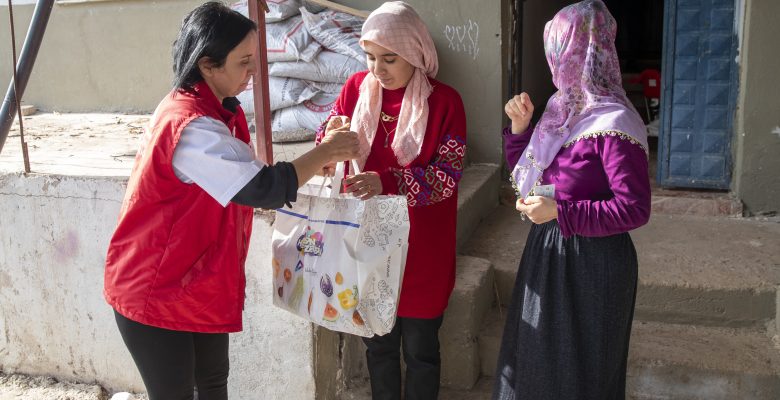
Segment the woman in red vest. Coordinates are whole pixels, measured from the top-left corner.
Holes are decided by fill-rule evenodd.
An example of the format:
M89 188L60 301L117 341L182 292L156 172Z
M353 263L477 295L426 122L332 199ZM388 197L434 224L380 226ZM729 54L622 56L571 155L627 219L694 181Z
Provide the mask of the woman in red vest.
M401 399L401 380L400 357L402 347L406 369L404 399L437 399L440 376L440 360L438 332L455 281L455 258L457 199L457 187L462 173L466 142L466 122L463 104L457 91L434 78L438 70L437 53L425 23L407 3L397 1L385 3L371 14L363 25L360 43L366 54L368 70L354 75L347 81L332 111L331 116L351 116L351 127L358 135L361 145L358 160L362 172L346 179L346 191L364 200L377 195L404 195L407 199L410 223L409 245L396 323L390 334L365 339L373 399Z
M157 107L132 171L114 235L111 239L106 260L104 297L114 309L119 331L138 368L151 400L193 399L195 386L200 400L227 399L228 355L228 332L241 331L245 284L244 266L251 232L254 207L274 209L296 200L297 188L328 163L357 157L358 142L355 133L343 129L330 132L316 148L290 163L280 162L272 166L255 159L244 114L235 96L245 89L250 78L256 72L255 55L258 50L257 26L250 20L219 3L209 1L186 16L173 47L175 88Z

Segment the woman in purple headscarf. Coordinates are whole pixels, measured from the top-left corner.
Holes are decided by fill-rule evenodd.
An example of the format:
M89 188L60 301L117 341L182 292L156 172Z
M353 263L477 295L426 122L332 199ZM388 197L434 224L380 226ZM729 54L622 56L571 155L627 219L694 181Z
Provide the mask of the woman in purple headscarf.
M513 123L503 132L508 165L513 166L512 179L519 198L515 207L533 222L520 265L506 322L496 375L493 399L624 399L626 364L637 282L637 256L628 232L647 223L650 212L650 194L645 126L622 89L618 60L614 44L617 23L600 0L586 0L561 9L546 26L544 35L546 55L557 91L550 99L536 128L529 125L534 106L524 92L508 101L504 109Z

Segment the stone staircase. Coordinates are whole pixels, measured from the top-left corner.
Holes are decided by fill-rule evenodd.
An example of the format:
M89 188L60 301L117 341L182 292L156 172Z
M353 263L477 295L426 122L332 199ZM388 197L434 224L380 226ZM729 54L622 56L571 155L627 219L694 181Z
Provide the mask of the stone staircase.
M639 257L639 283L628 370L628 399L780 399L780 340L777 335L780 274L780 224L725 216L675 215L675 210L689 210L664 197L663 206L656 209L648 225L632 233ZM442 378L441 400L489 400L505 318L505 307L510 298L519 262L531 224L521 220L506 198L502 205L491 207L479 190L461 192L461 202L484 201L478 206L459 209L459 239L458 278L441 328ZM362 343L358 341L341 346L345 357L354 360L351 368L347 368L346 390L341 392L341 399L370 400ZM480 173L471 172L470 176L484 182L498 178L484 165ZM488 214L471 215L473 208ZM484 184L483 189L494 188L494 184ZM733 207L723 213L732 215Z
M778 285L780 281L780 224L729 218L657 214L653 215L650 223L632 234L639 256L640 273L635 319L632 332L628 377L628 396L633 399L780 399L780 341L777 336ZM479 349L482 381L492 380L505 319L497 305L509 299L518 263L530 224L519 219L511 206L501 205L474 233L472 239L462 250L463 254L487 259L493 264L498 296L494 306L483 320L477 343Z

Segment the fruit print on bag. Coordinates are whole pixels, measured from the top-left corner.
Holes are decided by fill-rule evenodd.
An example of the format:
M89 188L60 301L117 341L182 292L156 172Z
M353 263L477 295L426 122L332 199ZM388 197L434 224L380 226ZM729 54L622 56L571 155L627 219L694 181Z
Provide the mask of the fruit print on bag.
M356 309L353 313L352 318L352 322L357 326L364 326L364 321L361 316L359 312Z
M343 309L348 310L356 306L358 302L357 297L357 286L355 284L352 289L346 289L338 294L337 296L339 300L340 304Z
M320 282L320 288L323 294L330 298L333 294L333 287L330 276L326 274L324 274L321 279Z
M339 316L338 310L334 307L327 303L324 311L323 314L323 319L327 321L334 322L338 320Z
M288 304L292 309L297 310L299 307L303 296L304 290L304 281L303 276L299 275L296 280L292 293L288 301Z

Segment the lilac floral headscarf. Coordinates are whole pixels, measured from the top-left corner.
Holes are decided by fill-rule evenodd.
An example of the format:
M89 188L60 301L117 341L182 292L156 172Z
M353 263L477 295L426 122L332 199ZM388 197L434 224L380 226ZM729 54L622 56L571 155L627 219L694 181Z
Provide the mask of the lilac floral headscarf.
M544 35L545 52L555 86L559 89L549 100L543 114L532 135L529 145L520 158L512 173L512 179L519 197L524 198L533 194L534 187L540 183L543 172L551 163L562 147L582 138L598 135L616 135L640 144L647 150L646 129L642 120L625 95L615 46L616 22L601 0L586 0L568 6L559 11L546 25Z

